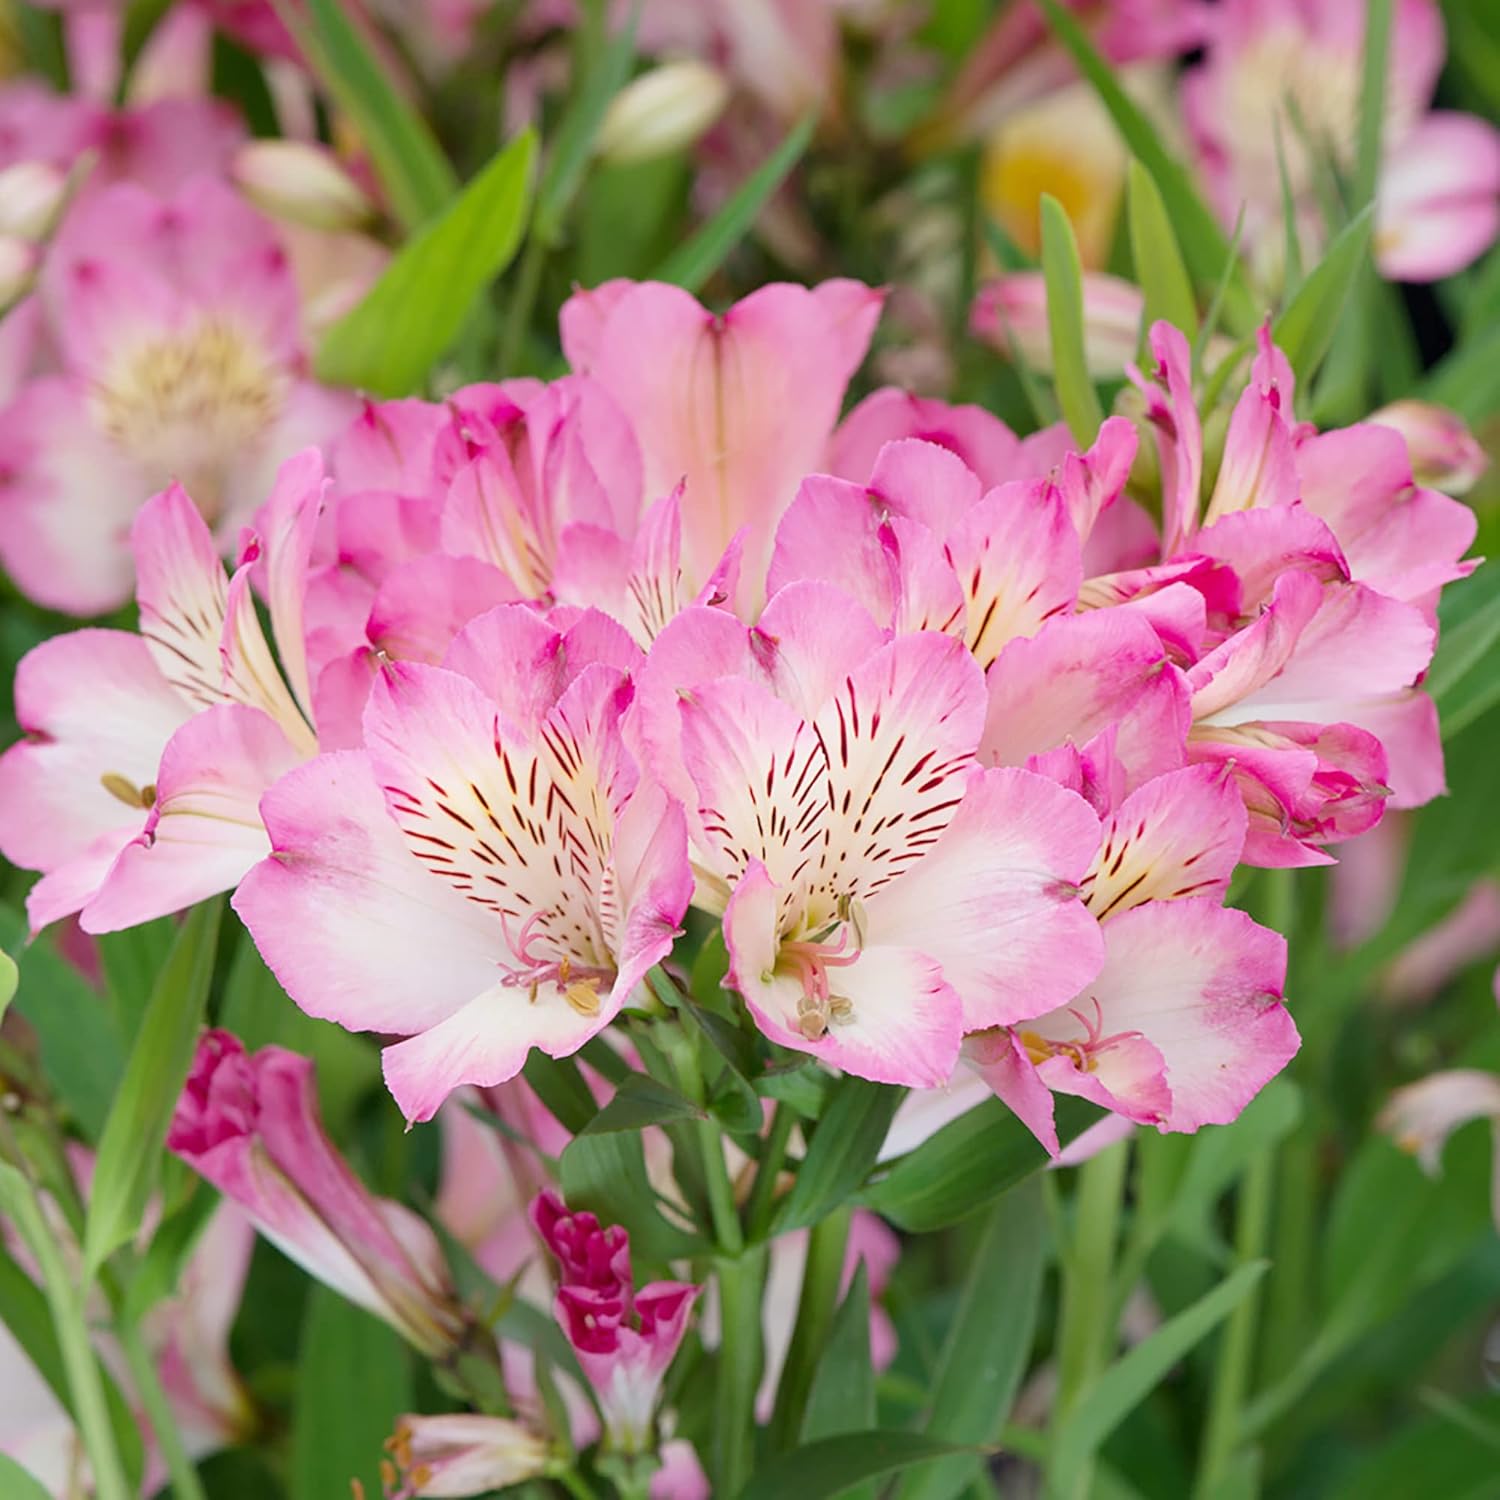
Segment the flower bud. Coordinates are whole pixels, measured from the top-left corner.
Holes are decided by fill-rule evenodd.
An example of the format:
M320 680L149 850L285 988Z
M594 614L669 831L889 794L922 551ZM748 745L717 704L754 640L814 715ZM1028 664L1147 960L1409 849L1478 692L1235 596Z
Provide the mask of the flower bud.
M19 161L0 171L0 234L33 241L44 239L55 225L68 190L67 175L42 161Z
M714 68L695 59L664 63L632 81L615 96L602 122L597 141L598 154L611 163L624 164L650 160L692 145L712 124L726 104L729 91L723 76Z
M418 1497L467 1497L490 1493L540 1477L546 1470L550 1454L546 1441L519 1422L490 1415L456 1414L403 1416L386 1446L391 1459L382 1465L385 1491L390 1500L414 1500Z
M687 1283L659 1282L637 1289L633 1283L628 1234L621 1226L601 1227L593 1213L570 1213L559 1198L547 1191L532 1204L532 1221L560 1266L560 1282L553 1310L599 1400L609 1448L629 1456L652 1450L656 1445L654 1415L662 1381L685 1335L687 1320L701 1288Z
M251 1056L232 1034L215 1030L203 1035L168 1135L167 1146L246 1212L262 1234L316 1278L396 1327L420 1352L440 1358L454 1350L463 1331L463 1314L451 1289L441 1248L429 1225L400 1204L371 1196L323 1131L316 1102L312 1061L284 1049L270 1046Z
M1465 493L1487 468L1490 460L1460 415L1437 404L1405 398L1376 411L1368 420L1398 430L1405 439L1416 483L1456 496Z
M233 161L230 175L247 198L269 216L313 228L331 230L358 228L373 219L376 210L364 191L324 147L291 140L256 140L240 148Z

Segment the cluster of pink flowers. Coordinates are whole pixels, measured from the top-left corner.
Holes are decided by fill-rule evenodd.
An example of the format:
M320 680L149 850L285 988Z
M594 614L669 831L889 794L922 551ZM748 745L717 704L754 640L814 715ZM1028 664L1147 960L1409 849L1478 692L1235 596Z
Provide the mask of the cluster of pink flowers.
M1291 371L1266 338L1234 408L1212 492L1184 338L1160 324L1140 386L1155 463L1120 416L1081 454L1058 428L1021 442L987 413L881 390L838 417L880 312L881 295L852 282L765 287L718 317L667 285L614 283L574 296L561 318L573 374L365 407L327 447L287 462L226 577L207 521L180 486L146 504L131 531L142 630L61 636L26 658L16 688L26 738L0 761L0 841L11 858L46 872L30 900L36 926L77 910L91 932L127 926L235 886L235 906L288 992L309 1013L391 1036L385 1078L409 1119L428 1119L455 1088L513 1078L532 1047L565 1056L607 1027L674 944L689 904L722 919L731 985L769 1041L871 1080L937 1090L975 1070L1055 1150L1050 1091L1080 1093L1131 1120L1180 1131L1231 1119L1295 1051L1280 938L1222 902L1236 866L1328 863L1331 847L1443 789L1435 710L1418 685L1433 653L1437 591L1466 571L1472 512L1415 482L1400 434L1373 425L1320 434L1294 418ZM260 629L255 589L266 601L280 665ZM1161 521L1141 503L1160 475Z

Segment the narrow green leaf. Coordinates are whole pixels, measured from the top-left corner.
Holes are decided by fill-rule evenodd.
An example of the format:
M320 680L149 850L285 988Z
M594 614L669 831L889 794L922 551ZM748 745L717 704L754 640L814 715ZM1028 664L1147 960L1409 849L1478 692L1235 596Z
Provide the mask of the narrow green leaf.
M678 285L696 292L719 267L753 225L762 208L792 170L810 144L816 119L810 114L796 124L772 154L744 182L717 213L659 267L654 279Z
M18 1463L0 1451L0 1492L9 1500L51 1500L51 1492Z
M1273 339L1286 355L1296 377L1299 388L1303 388L1320 365L1330 345L1369 244L1373 226L1373 206L1368 206L1346 225L1330 245L1322 261L1307 275L1293 299L1273 324Z
M1366 0L1366 19L1356 167L1352 203L1358 209L1374 201L1378 183L1382 150L1382 129L1386 110L1388 65L1394 0Z
M416 392L435 363L454 340L477 298L510 261L520 241L528 200L536 137L525 130L497 154L446 208L420 228L397 254L362 301L325 333L317 358L318 376L326 382L358 387L389 398Z
M1120 86L1114 69L1099 54L1076 19L1056 0L1038 0L1049 24L1106 107L1132 155L1140 161L1158 186L1191 273L1200 286L1212 285L1227 261L1228 242L1212 213L1197 194L1190 174L1166 149L1148 117ZM1225 294L1225 318L1236 334L1248 333L1258 321L1257 304L1243 270L1236 260L1231 268Z
M1428 372L1417 395L1455 410L1472 424L1481 422L1500 409L1500 322L1468 336Z
M860 1189L876 1160L901 1097L900 1090L847 1075L837 1083L813 1134L811 1144L798 1170L796 1182L774 1218L774 1233L779 1234L814 1224Z
M947 1226L985 1208L1007 1190L1046 1164L1047 1153L1033 1135L997 1098L986 1101L944 1127L893 1166L888 1174L865 1191L861 1201L906 1231L923 1232ZM1065 1145L1100 1117L1099 1109L1081 1100L1059 1096L1054 1103L1060 1139Z
M133 1038L150 998L157 974L165 960L178 930L175 920L168 917L116 932L102 935L96 939L96 946L122 1035L127 1042Z
M1153 178L1139 161L1132 159L1128 169L1128 216L1133 264L1137 281L1145 295L1144 320L1146 328L1161 318L1181 329L1192 343L1198 333L1198 316L1192 286L1160 192Z
M223 903L217 898L199 905L188 915L157 980L101 1137L84 1238L85 1263L91 1276L113 1251L135 1234L160 1171L163 1142L195 1049L211 981Z
M896 1473L912 1464L962 1451L961 1447L922 1435L898 1430L878 1429L826 1438L801 1447L763 1464L740 1493L740 1500L782 1500L794 1494L798 1500L822 1500L843 1494L865 1481Z
M633 1251L646 1261L658 1264L703 1252L703 1242L668 1222L656 1205L656 1196L648 1179L639 1133L616 1132L602 1135L579 1135L564 1149L559 1164L559 1181L569 1207L593 1211L603 1223L620 1223L630 1232Z
M54 933L45 933L27 945L27 921L11 907L0 907L0 945L16 957L19 980L14 1006L38 1035L45 1074L60 1101L66 1106L89 1141L97 1141L124 1062L124 1050L105 1001L56 950Z
M1267 1270L1268 1262L1256 1261L1243 1265L1203 1297L1156 1329L1152 1334L1125 1354L1090 1387L1066 1420L1054 1451L1061 1457L1052 1481L1059 1494L1075 1493L1076 1465L1092 1454L1184 1355L1210 1334L1250 1292Z
M610 1101L596 1113L583 1129L582 1134L591 1136L620 1131L637 1131L646 1127L684 1119L706 1119L705 1112L677 1091L651 1077L632 1073L620 1083Z
M298 1381L291 1441L290 1500L329 1500L351 1494L351 1479L359 1478L367 1494L381 1494L379 1467L385 1443L399 1414L411 1410L411 1373L408 1351L398 1335L373 1316L321 1284L313 1287L308 1302L298 1360Z
M1047 1256L1047 1219L1038 1178L1017 1187L993 1207L969 1270L932 1383L932 1398L925 1431L931 1437L960 1442L997 1443L1030 1356ZM952 1500L973 1479L978 1463L972 1454L948 1457L910 1471L896 1491L896 1500Z
M1486 661L1500 636L1500 580L1487 567L1469 579L1456 584L1443 598L1441 637L1424 685L1441 710L1452 702L1456 691L1471 672ZM1452 618L1455 609L1476 599L1482 600L1455 622Z
M374 55L338 0L306 0L305 10L295 8L288 0L278 0L277 11L295 36L312 67L356 125L398 219L410 232L437 214L457 190L456 176L424 119L410 107L389 76L382 62Z
M1041 240L1054 385L1063 415L1080 449L1093 443L1104 416L1088 370L1085 348L1082 270L1074 231L1063 207L1053 196L1043 193L1041 200Z
M997 300L995 311L1006 348L1006 355L1017 376L1032 416L1039 429L1052 425L1058 418L1055 401L1023 353L1010 321L1003 308ZM1004 273L1024 268L1026 263L1001 226L986 217L982 223L983 233Z
M1446 1396L1441 1410L1407 1423L1379 1445L1359 1447L1356 1461L1327 1492L1331 1500L1409 1500L1415 1496L1442 1496L1457 1500L1483 1500L1496 1492L1496 1473L1500 1466L1500 1393L1489 1393L1459 1401Z
M1297 217L1297 205L1291 184L1279 113L1273 122L1283 220L1283 287L1285 296L1294 295L1301 283L1303 272L1300 232Z
M867 1266L862 1259L837 1311L811 1384L803 1420L801 1439L804 1444L845 1432L869 1430L876 1422L875 1377L870 1355L870 1300Z
M0 949L0 1021L4 1015L16 993L19 981L19 971L15 962L8 953Z
M551 144L538 193L534 232L545 245L554 246L560 239L563 222L576 195L593 152L594 143L610 103L628 78L635 53L635 35L639 9L636 5L621 30L606 45L571 98Z

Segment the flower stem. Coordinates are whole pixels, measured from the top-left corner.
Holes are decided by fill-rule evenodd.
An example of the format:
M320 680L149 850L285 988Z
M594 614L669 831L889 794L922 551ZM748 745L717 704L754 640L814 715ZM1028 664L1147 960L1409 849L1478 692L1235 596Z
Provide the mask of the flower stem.
M129 1500L130 1491L114 1438L104 1388L87 1327L81 1290L72 1281L47 1226L30 1180L19 1169L0 1164L0 1201L20 1232L39 1267L69 1387L73 1409L94 1476L94 1500Z
M755 1247L734 1258L720 1258L715 1264L721 1327L713 1445L714 1495L737 1496L752 1471L754 1460L755 1404L762 1366L761 1302L769 1256L765 1247Z
M724 1156L722 1138L716 1123L712 1119L695 1122L704 1160L705 1178L715 1236L721 1249L735 1255L744 1247L743 1233Z
M141 1337L140 1330L126 1312L117 1315L116 1330L137 1391L144 1406L168 1472L173 1494L179 1500L206 1500L206 1494L195 1464L187 1452L154 1362Z
M771 1426L772 1440L778 1451L794 1447L798 1441L814 1374L832 1324L841 1282L852 1209L846 1205L832 1212L810 1230L796 1322L779 1382Z
M1220 1338L1193 1495L1204 1500L1219 1492L1240 1439L1242 1407L1249 1387L1259 1305L1258 1293L1253 1291L1233 1310ZM1241 1182L1237 1203L1235 1249L1238 1266L1259 1257L1267 1235L1272 1191L1272 1153L1263 1150L1252 1160Z
M796 1113L784 1102L778 1102L754 1180L746 1212L746 1231L752 1243L765 1238L774 1204L776 1183L783 1166L790 1137L796 1122Z
M1062 1295L1058 1341L1059 1384L1053 1415L1053 1434L1060 1434L1072 1409L1102 1370L1112 1351L1116 1327L1112 1312L1112 1279L1130 1143L1122 1142L1089 1159L1079 1168L1074 1229L1069 1249L1062 1261ZM1079 1478L1071 1494L1057 1496L1055 1500L1083 1500L1091 1491L1093 1472L1092 1454L1081 1460L1070 1454L1070 1465ZM1058 1455L1054 1453L1048 1469L1055 1468Z

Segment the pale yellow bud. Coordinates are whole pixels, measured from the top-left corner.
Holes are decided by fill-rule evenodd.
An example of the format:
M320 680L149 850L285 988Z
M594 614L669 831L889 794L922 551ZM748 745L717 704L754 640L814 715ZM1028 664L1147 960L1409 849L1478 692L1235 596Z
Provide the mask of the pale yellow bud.
M20 161L0 171L0 235L12 236L25 240L44 239L55 225L68 190L68 180L64 173L41 161Z
M597 138L597 154L611 162L620 164L645 161L674 152L695 142L713 123L727 103L729 88L723 76L710 65L694 59L665 63L633 80L615 96L605 116Z
M256 140L239 149L231 169L233 179L247 198L269 216L316 229L336 230L356 228L369 222L375 215L374 206L358 184L324 147L288 140Z

